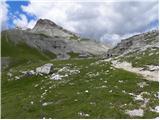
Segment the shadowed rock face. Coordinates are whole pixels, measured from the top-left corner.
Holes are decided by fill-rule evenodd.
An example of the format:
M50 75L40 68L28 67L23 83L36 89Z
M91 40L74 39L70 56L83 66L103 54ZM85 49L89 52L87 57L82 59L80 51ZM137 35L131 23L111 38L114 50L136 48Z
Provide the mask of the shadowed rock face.
M81 55L81 53L91 55L100 55L105 53L108 49L108 47L99 43L87 40L82 40L82 38L73 33L69 31L64 29L53 22L49 20L45 19L39 19L34 28L30 30L25 30L15 29L4 31L3 30L2 35L8 36L9 40L17 44L22 42L27 44L29 46L37 49L40 51L48 51L52 53L56 54L58 59L66 59L70 58L70 55L68 53L72 52Z

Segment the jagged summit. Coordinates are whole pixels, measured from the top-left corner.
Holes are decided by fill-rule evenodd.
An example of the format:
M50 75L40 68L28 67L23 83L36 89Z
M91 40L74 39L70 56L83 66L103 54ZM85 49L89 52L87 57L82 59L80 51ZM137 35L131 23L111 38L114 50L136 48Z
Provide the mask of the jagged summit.
M57 26L57 24L52 21L48 19L39 19L36 24L35 27L38 26L44 25L53 26Z
M53 21L46 19L39 19L34 27L31 31L32 32L37 33L44 34L48 36L54 37L56 36L57 38L57 36L61 37L68 38L76 34L72 32L67 30L53 22Z

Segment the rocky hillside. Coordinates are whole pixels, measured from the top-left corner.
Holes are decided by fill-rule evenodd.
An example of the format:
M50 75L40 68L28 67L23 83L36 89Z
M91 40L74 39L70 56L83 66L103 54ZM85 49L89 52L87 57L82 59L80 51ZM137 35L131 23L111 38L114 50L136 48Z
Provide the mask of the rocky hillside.
M1 108L2 106L1 115L2 118L19 118L23 119L28 118L43 119L41 118L54 119L62 119L71 118L75 119L80 118L93 119L149 119L158 118L159 114L159 103L158 62L158 31L154 31L140 35L134 36L125 40L120 43L114 48L108 52L108 58L103 59L98 59L94 57L79 59L77 57L84 57L103 53L107 48L97 43L84 40L80 37L57 27L54 23L47 20L40 20L32 30L10 30L2 32L2 49L3 63L6 64L11 61L13 62L12 66L2 70L1 91ZM75 59L52 59L55 58L67 58L67 56L76 57ZM58 32L53 32L58 30Z
M137 35L134 36L127 39L122 40L117 46L112 49L108 50L107 55L105 55L109 58L110 57L114 57L116 59L128 61L133 63L133 66L137 66L150 65L158 65L159 46L159 34L158 30L154 30L149 32Z
M24 30L18 29L7 30L2 32L2 46L8 47L9 44L13 44L9 46L15 47L22 46L21 44L25 44L25 48L27 47L36 50L36 52L39 52L43 54L43 56L49 55L45 53L48 53L58 59L67 59L71 57L86 57L98 55L102 54L108 50L108 47L99 43L94 42L90 40L83 38L69 31L64 29L53 22L49 20L45 19L41 19L37 21L37 23L33 29ZM8 50L6 49L8 48L2 48L2 55L3 57L9 57L10 55L5 54L5 56L3 56ZM29 53L32 54L32 52Z
M154 30L149 32L137 35L134 36L127 39L122 40L117 46L112 49L108 50L106 57L109 58L107 61L111 61L112 63L115 67L124 69L128 71L134 72L143 76L147 79L151 80L155 80L158 81L159 62L159 34L158 30Z

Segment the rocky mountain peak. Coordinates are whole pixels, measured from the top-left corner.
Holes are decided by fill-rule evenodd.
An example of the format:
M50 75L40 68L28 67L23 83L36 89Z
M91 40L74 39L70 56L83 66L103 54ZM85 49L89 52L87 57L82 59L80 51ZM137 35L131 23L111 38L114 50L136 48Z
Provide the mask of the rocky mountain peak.
M67 37L72 36L73 33L67 30L63 29L63 28L52 21L47 19L39 19L34 27L31 31L32 32L37 33L44 34L48 36L54 37L56 36L63 37Z
M36 24L35 27L38 26L43 26L41 25L50 26L57 26L53 21L46 19L39 19Z

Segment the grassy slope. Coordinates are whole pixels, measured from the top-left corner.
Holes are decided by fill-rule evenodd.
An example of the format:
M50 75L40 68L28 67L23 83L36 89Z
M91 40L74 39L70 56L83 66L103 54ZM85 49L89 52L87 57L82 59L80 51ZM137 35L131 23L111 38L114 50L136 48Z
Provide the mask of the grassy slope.
M139 102L135 102L131 96L122 92L123 89L128 93L138 94L143 91L151 94L147 96L150 100L145 109L145 113L143 118L154 118L158 116L158 113L153 112L149 111L149 107L154 108L158 103L158 98L154 97L158 90L158 82L153 82L144 80L139 76L135 74L122 70L118 69L112 69L109 63L104 63L96 64L94 59L71 60L57 61L52 61L56 70L68 65L72 68L76 66L80 69L80 74L70 76L59 81L55 81L44 77L39 77L35 76L26 78L19 80L8 81L7 71L3 71L2 76L2 118L58 118L131 118L124 113L125 109L133 109L138 108L143 103ZM29 70L34 68L44 63L38 63L22 65L12 68L12 72L15 74L19 74L19 71L28 69ZM136 84L140 82L147 82L148 86L141 88ZM78 115L79 112L89 113L90 117L83 117ZM41 101L40 95L46 90L48 90L45 98ZM50 105L46 106L42 106L42 102L54 102ZM89 77L88 73L98 74L100 75ZM123 83L118 83L119 79L123 81ZM37 84L40 85L37 87L33 87ZM33 105L29 102L34 101ZM86 90L90 91L87 93L84 91ZM105 89L101 87L105 85ZM49 89L52 85L53 89ZM122 107L125 103L127 105ZM95 63L92 66L91 63ZM111 89L113 92L109 92ZM76 98L79 101L75 101ZM81 94L76 94L79 92ZM89 104L92 102L93 104ZM106 71L109 70L109 72Z
M54 54L47 51L41 52L34 48L29 47L29 46L24 43L20 43L16 44L9 40L9 36L6 34L2 34L1 43L1 56L4 57L9 57L11 58L13 63L11 64L19 64L29 61L30 61L47 60L56 58L56 54L55 56Z
M157 48L149 48L147 49L143 52L139 52L139 51L132 53L130 53L120 58L122 62L123 61L127 61L132 63L132 66L137 67L145 67L145 65L158 65L159 63L159 49Z

